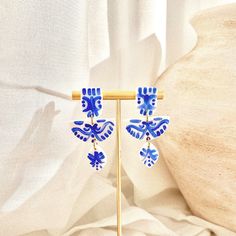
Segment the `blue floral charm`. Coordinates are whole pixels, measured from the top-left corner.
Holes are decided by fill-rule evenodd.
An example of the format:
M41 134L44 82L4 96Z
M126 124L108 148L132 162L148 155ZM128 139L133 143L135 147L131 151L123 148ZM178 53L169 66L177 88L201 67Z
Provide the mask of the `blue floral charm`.
M149 168L153 166L157 162L159 155L158 151L153 144L150 143L151 140L157 138L163 134L167 130L169 123L169 117L165 116L157 116L153 118L148 117L153 114L153 112L156 108L157 98L157 94L158 90L154 87L139 87L137 90L136 100L138 105L139 113L144 116L146 116L145 119L131 119L129 124L126 127L126 129L130 135L139 140L146 139L146 143L141 149L139 154L140 154L142 162Z
M146 144L141 148L140 153L141 159L144 164L149 168L150 168L157 162L159 155L158 151L153 144L149 143L151 144Z
M90 165L97 170L101 170L105 165L107 161L107 159L106 155L103 150L99 147L98 148L97 146L95 151L94 149L88 153L88 156L87 156L90 161Z
M84 142L91 140L93 145L93 149L89 151L87 156L90 161L90 165L97 170L101 169L105 166L107 158L105 153L97 144L98 141L101 142L109 138L112 133L114 129L114 124L111 120L101 119L95 120L93 119L101 114L102 106L102 93L100 88L82 88L82 111L86 113L87 117L91 118L90 122L86 122L81 120L77 121L73 121L75 126L71 130L76 137L80 140Z

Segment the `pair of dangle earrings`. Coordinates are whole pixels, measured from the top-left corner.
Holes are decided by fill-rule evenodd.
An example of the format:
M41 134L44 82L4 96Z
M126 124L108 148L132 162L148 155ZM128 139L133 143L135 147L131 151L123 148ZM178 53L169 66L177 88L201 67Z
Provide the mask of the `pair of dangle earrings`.
M90 161L90 165L97 170L102 169L105 165L107 160L107 156L101 147L96 143L106 140L112 133L114 129L114 124L112 121L105 119L99 119L95 120L95 118L101 114L102 108L102 92L100 88L82 88L82 111L86 113L88 118L90 118L90 122L88 123L84 121L73 121L76 126L72 128L72 131L76 137L85 142L91 140L92 146L87 156ZM165 132L169 123L169 118L156 116L152 118L148 117L153 114L156 107L158 90L154 87L139 87L137 91L136 98L140 114L146 117L143 119L131 119L126 129L131 135L137 139L141 140L145 138L146 142L141 149L139 153L142 161L146 166L150 168L157 162L159 155L158 151L154 145L150 141L153 139L157 138Z

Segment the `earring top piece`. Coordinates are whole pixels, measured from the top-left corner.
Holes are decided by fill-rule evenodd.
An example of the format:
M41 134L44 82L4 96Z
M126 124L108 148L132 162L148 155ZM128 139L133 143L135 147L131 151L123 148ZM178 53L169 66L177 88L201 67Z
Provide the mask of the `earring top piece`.
M138 87L137 92L136 99L138 106L139 111L140 109L140 114L145 116L147 115L151 115L153 114L153 110L155 110L157 101L157 88L155 87Z
M87 113L87 117L93 117L98 116L101 114L102 110L102 97L101 88L83 88L82 91L82 111L86 113Z

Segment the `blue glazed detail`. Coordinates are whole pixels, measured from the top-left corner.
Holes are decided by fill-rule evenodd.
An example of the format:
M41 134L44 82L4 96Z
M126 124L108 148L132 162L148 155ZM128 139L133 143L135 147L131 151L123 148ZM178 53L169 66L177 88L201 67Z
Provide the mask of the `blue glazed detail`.
M146 148L142 148L140 151L140 155L144 164L148 167L151 168L157 161L159 156L158 152L156 148L152 148L148 147Z
M169 122L169 118L167 117L156 117L152 120L148 121L146 121L138 119L132 119L131 118L130 123L126 128L126 129L131 135L137 139L142 139L145 137L156 138L162 135L166 130L168 126Z
M86 123L83 121L76 121L73 123L79 127L74 127L71 129L75 136L81 140L85 142L89 140L91 138L89 137L97 139L99 141L103 141L107 139L112 133L114 129L114 123L108 120L102 119L98 120L94 124Z
M90 161L90 165L97 170L98 170L102 169L106 162L105 159L106 157L104 153L100 151L94 151L92 155L92 153L88 153L88 158Z
M101 89L99 88L83 88L82 91L82 111L86 113L87 113L87 117L90 117L99 116L101 112L102 106L102 100Z
M156 108L157 96L157 88L153 87L138 87L136 99L138 105L138 109L140 109L140 114L143 115L151 115L153 114L153 110Z

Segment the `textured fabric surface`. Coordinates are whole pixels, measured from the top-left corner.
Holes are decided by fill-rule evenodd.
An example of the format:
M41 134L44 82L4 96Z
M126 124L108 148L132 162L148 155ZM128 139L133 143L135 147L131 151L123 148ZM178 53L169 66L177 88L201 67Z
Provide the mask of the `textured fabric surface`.
M109 236L116 235L115 176L115 160L116 154L115 135L101 145L109 156L105 170L97 175L90 167L85 155L90 148L90 144L84 144L75 139L70 130L72 119L85 119L79 103L70 101L70 91L86 86L98 86L104 89L134 89L139 85L152 85L160 72L167 66L193 47L196 37L187 22L191 14L198 10L228 1L168 1L127 0L115 1L76 0L66 1L62 0L44 1L29 0L25 1L13 0L0 0L0 131L1 135L0 164L0 236L7 236L77 236ZM159 162L153 169L147 169L138 158L137 153L142 143L130 138L123 127L122 132L122 179L123 235L135 236L156 235L207 236L215 234L221 236L232 236L236 234L220 226L193 215L166 166L161 152ZM129 117L139 117L134 100L122 103L122 124L124 128ZM115 103L111 101L104 101L103 117L114 119ZM164 110L165 102L158 103Z

